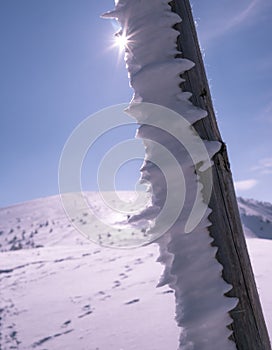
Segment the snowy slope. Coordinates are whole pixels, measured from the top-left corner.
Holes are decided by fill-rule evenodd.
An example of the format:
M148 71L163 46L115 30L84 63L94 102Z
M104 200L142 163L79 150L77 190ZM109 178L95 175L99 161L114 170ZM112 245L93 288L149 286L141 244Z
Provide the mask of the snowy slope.
M265 202L261 202L251 199L246 199L238 198L238 203L245 234L247 239L247 244L253 267L258 289L260 296L264 314L271 340L272 338L272 300L271 296L272 290L272 216L272 204Z
M103 248L88 241L75 231L64 214L58 196L36 200L0 210L1 233L0 237L1 247L0 279L1 285L1 349L77 349L82 350L135 349L177 349L179 332L174 319L175 310L174 295L169 288L155 288L163 268L156 261L159 249L154 245L139 249L122 250ZM95 205L98 194L89 194L90 201ZM84 212L78 222L85 226L86 215ZM128 192L127 197L132 196Z
M238 198L238 202L240 211L241 218L245 229L245 234L249 237L256 237L268 239L272 239L272 204L265 202L260 202L252 199L248 199Z
M1 311L1 327L0 348L4 350L15 349L37 349L122 350L131 350L142 349L155 350L176 349L178 345L179 331L174 320L175 306L174 296L170 288L155 288L163 268L156 261L159 249L153 244L143 248L124 250L103 248L90 242L77 233L64 214L58 196L36 200L0 210L0 237L1 251L0 255ZM272 240L258 238L261 237L272 238L272 205L240 199L239 204L243 222L246 227L247 241L270 335L272 338L272 303L270 299L272 287L271 279L272 273ZM96 194L89 193L89 200L95 204ZM83 226L86 218L82 216L77 219ZM131 193L126 193L122 196L130 198Z

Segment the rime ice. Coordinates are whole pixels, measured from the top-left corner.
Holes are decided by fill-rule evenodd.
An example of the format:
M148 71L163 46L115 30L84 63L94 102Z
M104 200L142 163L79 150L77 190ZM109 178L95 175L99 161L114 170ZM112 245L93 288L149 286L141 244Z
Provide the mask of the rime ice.
M145 161L142 168L142 181L151 183L152 206L130 220L137 220L145 216L154 218L154 226L150 231L159 229L157 216L164 207L168 190L164 172L155 165L162 146L171 152L182 169L184 176L184 193L180 192L181 187L175 186L179 179L174 166L166 158L161 161L167 171L168 181L176 192L175 197L184 196L184 205L180 214L174 224L158 241L160 248L160 256L158 260L166 266L159 285L167 284L175 290L176 304L176 318L178 325L182 328L179 349L190 350L207 350L214 349L229 350L237 348L234 343L228 339L231 334L227 327L232 321L228 313L237 305L237 300L223 295L232 288L222 279L222 267L215 257L217 249L211 245L212 241L208 229L211 224L208 218L211 211L204 202L203 193L205 189L201 183L203 172L212 166L211 158L221 147L220 143L201 140L207 151L203 159L192 157L192 153L178 142L172 134L149 125L150 119L155 118L157 123L171 124L178 134L185 131L178 118L173 121L165 120L163 113L157 113L154 117L154 112L141 107L141 103L150 103L160 105L178 113L188 122L187 134L192 133L190 126L207 115L205 111L193 105L190 100L191 94L182 90L182 74L193 67L195 63L183 58L176 58L178 53L176 43L179 32L172 27L182 21L178 15L172 12L167 0L155 0L143 1L121 0L116 2L116 9L103 16L118 19L127 38L127 46L125 52L125 60L131 85L135 92L127 112L141 124L137 136L143 139L146 150ZM191 136L190 146L194 155L198 154L198 137ZM196 218L198 212L204 213L200 218Z

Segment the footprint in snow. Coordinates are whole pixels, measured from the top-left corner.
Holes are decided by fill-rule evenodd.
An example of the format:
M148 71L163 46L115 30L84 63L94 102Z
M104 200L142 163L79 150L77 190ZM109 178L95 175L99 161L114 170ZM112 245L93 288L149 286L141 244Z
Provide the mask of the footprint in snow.
M117 288L117 287L121 286L121 282L117 280L113 282L115 283L114 284L113 288Z
M142 264L143 264L143 262L141 258L137 258L134 262L135 265Z
M91 305L89 304L85 304L87 305L83 306L82 310L85 310L83 311L88 310L91 308Z
M136 303L140 301L140 299L133 299L133 300L126 302L125 305L130 305Z
M90 310L86 312L85 313L78 316L78 318L82 318L93 313L93 310Z
M125 265L125 270L126 268L125 272L129 272L133 270L129 265Z
M61 327L63 328L68 326L71 322L71 320L68 320L64 322Z

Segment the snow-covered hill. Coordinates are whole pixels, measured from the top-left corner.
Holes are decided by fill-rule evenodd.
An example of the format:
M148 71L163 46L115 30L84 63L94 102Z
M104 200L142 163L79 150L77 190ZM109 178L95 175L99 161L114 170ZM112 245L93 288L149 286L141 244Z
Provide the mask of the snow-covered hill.
M159 249L153 244L139 249L121 250L104 248L88 241L75 230L64 214L59 197L54 196L0 209L0 243L1 321L0 348L4 350L15 349L39 349L120 350L134 350L142 349L155 350L176 349L178 345L179 331L174 320L175 308L173 291L166 287L155 288L163 268L156 261ZM270 335L272 338L272 303L270 299L272 287L271 279L272 275L272 205L251 200L239 199L239 206L247 237L247 241ZM82 213L81 217L76 218L78 224L86 225L87 213ZM87 197L94 206L97 202L97 194L91 192ZM131 193L123 193L123 197L130 198Z
M247 237L257 237L267 239L272 239L272 204L265 202L260 202L252 199L248 199L238 198L238 202L242 221L244 226L244 230Z
M272 292L272 204L265 202L261 202L251 199L246 199L238 198L238 203L245 234L247 239L247 244L260 296L264 314L270 337L272 341L272 300L271 296Z

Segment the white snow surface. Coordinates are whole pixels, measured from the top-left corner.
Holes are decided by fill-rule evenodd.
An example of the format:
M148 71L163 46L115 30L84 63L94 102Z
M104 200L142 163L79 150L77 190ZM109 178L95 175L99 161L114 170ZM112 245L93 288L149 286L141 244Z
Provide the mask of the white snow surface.
M0 210L0 235L1 251L0 255L1 315L0 348L4 350L15 349L103 350L116 349L136 350L141 349L157 350L177 348L179 332L174 319L175 315L174 294L170 287L156 288L161 272L161 266L155 261L159 253L157 246L153 245L143 248L125 250L109 249L90 242L75 230L64 213L59 196L36 200ZM94 207L100 202L97 193L91 193L87 196ZM82 212L82 217L77 219L84 227L88 214ZM123 198L133 197L134 193L122 193Z
M126 250L104 248L88 241L75 230L63 212L59 197L55 196L32 201L6 208L0 209L0 281L1 307L0 348L4 350L16 349L81 350L100 350L119 349L130 350L143 349L154 350L177 349L180 332L174 320L175 304L173 290L167 287L155 288L163 270L156 260L159 254L157 246L153 244L142 248ZM271 299L272 285L272 224L270 220L272 213L272 204L246 200L240 198L238 202L247 237L247 243L270 337L272 340L272 303ZM270 232L270 239L259 238L259 232L266 223L266 233ZM87 194L90 203L98 204L96 192ZM131 198L135 193L123 192L121 198ZM204 300L204 290L198 290L199 296ZM83 214L79 221L83 225L86 218Z

